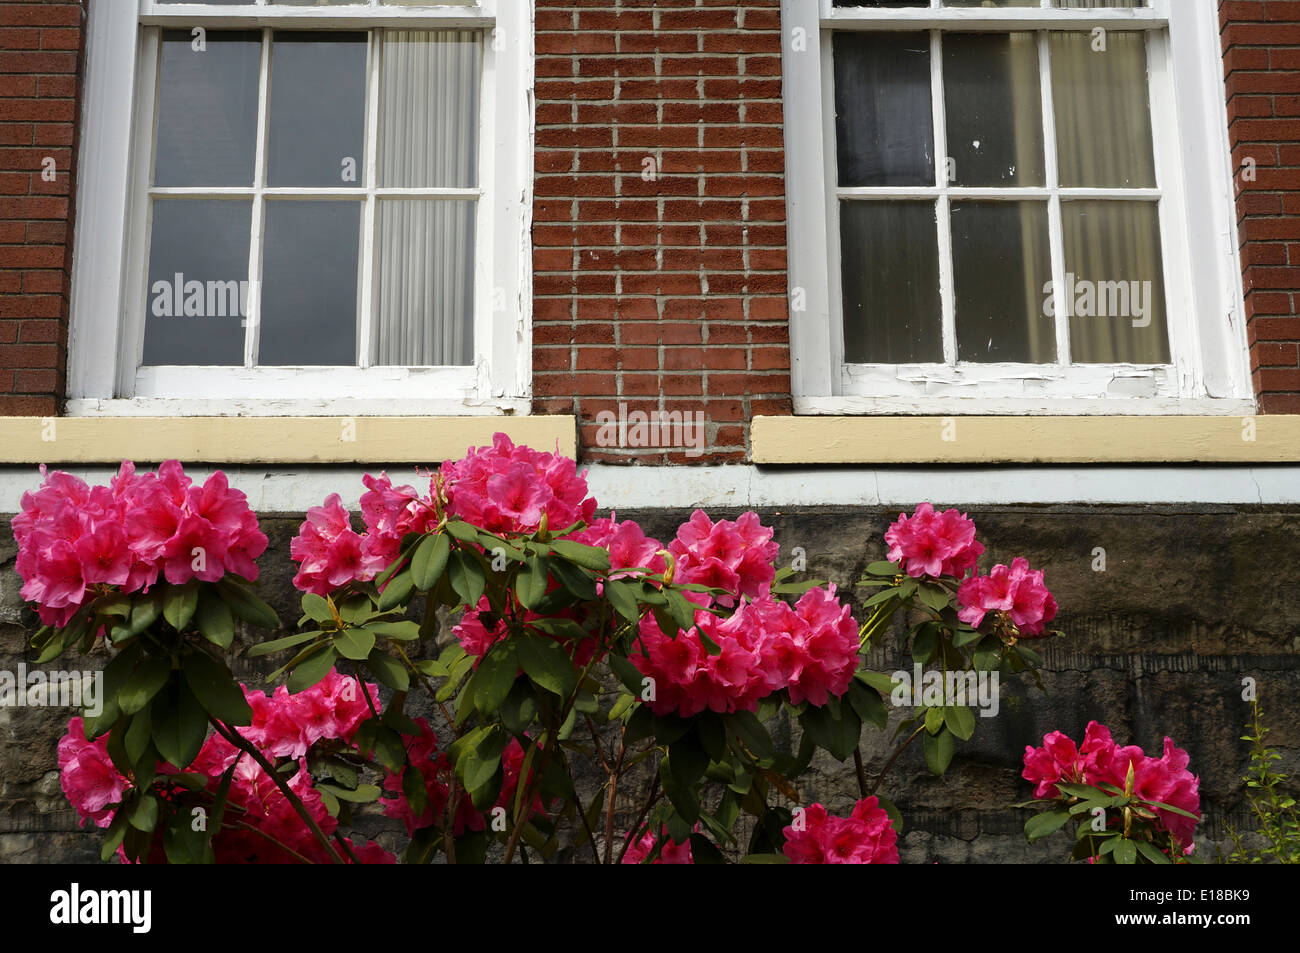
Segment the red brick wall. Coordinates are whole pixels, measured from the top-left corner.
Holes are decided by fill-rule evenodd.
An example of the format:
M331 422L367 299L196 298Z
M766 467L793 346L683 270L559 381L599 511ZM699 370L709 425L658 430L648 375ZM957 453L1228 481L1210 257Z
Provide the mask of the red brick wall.
M1295 0L1224 0L1220 4L1221 35L1224 50L1230 133L1237 169L1237 206L1253 380L1262 413L1300 413L1300 316L1296 316L1300 292L1300 3Z
M50 415L56 413L63 391L72 250L72 203L84 27L83 6L73 0L28 0L24 2L0 2L0 415Z
M653 462L720 462L746 459L750 415L790 412L790 400L779 0L537 0L534 392L537 411L579 413L584 459ZM631 411L703 411L707 421L706 454L694 457L677 450L601 446L595 420L602 410L617 412L620 401Z

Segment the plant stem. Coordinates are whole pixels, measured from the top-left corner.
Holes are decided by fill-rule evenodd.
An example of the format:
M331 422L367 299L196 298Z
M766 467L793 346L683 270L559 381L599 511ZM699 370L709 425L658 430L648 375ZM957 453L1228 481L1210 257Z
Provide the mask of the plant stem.
M610 786L606 814L606 838L604 863L609 865L612 861L616 799L618 784L621 776L627 750L625 741L626 725L624 725L620 733L620 746L618 758L614 771L610 776Z
M875 783L871 788L869 793L874 794L879 787L885 776L898 758L903 752L926 728L923 722L894 753L890 758L883 768Z
M301 801L279 774L272 763L253 745L238 733L210 715L209 720L216 730L230 743L250 755L269 776L335 863L343 864L343 860Z
M635 822L629 830L618 858L618 863L622 864L622 861L650 811L661 796L660 785L660 778L656 772L651 789L651 796L643 806Z
M853 753L856 772L857 780L861 797L866 798L869 794L868 786L860 746L856 746Z

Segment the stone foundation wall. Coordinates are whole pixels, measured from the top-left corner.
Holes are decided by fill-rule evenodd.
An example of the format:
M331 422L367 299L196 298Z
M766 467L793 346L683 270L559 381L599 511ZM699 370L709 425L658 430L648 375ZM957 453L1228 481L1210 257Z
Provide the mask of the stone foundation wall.
M1106 722L1118 740L1157 752L1166 733L1191 754L1191 769L1200 775L1205 820L1197 838L1208 859L1226 838L1225 823L1248 826L1241 782L1249 751L1241 740L1250 707L1242 698L1242 678L1255 678L1273 745L1284 755L1278 770L1300 777L1300 507L1138 506L971 508L987 551L981 567L1022 555L1042 570L1062 609L1056 623L1069 637L1045 645L1044 695L1029 680L1004 680L999 716L980 719L974 738L960 747L946 778L934 778L925 769L918 743L901 757L880 790L901 808L906 822L901 842L903 862L1057 862L1069 851L1064 833L1030 846L1021 833L1026 815L1007 806L1032 796L1020 774L1022 751L1054 729L1079 738L1090 718ZM0 708L0 862L97 861L98 833L81 831L59 788L55 747L71 711ZM848 588L869 562L884 557L883 534L896 511L816 508L760 512L764 522L775 527L786 566L795 546L806 550L809 575ZM0 545L0 671L35 659L25 645L33 617L21 605L8 520ZM262 521L272 546L262 560L264 593L287 621L300 615L287 551L301 519L269 516ZM842 811L858 796L852 765L825 760L804 779L801 795ZM667 540L689 512L619 512L620 518L638 518L651 534ZM873 779L891 752L888 736L868 728L862 739L867 772ZM872 656L873 668L892 672L902 661L895 632ZM390 849L401 842L391 821L374 826ZM248 680L267 670L236 661L235 672ZM1099 549L1104 550L1105 571L1094 571ZM735 512L711 509L711 517L735 517Z

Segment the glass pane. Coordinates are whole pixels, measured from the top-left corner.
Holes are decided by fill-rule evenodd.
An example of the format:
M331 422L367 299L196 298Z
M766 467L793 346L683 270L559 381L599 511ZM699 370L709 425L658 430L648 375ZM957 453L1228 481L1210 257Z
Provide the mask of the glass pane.
M1157 204L1125 201L1068 201L1062 203L1066 281L1061 297L1070 317L1072 355L1074 363L1113 363L1166 364L1169 358L1160 228Z
M208 32L201 39L192 37L189 31L169 30L162 35L154 177L154 185L165 187L180 186L247 187L253 184L256 143L261 37L257 32Z
M1146 0L1053 0L1053 6L1063 8L1089 9L1098 8L1134 8L1147 6Z
M1056 359L1055 325L1044 306L1045 296L1051 290L1052 272L1046 201L973 201L952 203L952 215L956 324L959 361L984 362L1051 363Z
M159 200L153 202L143 360L145 366L174 365L242 366L244 362L245 319L247 312L251 202L239 200Z
M1053 33L1051 37L1053 85L1061 186L1066 187L1156 187L1147 67L1146 38L1144 33L1107 31L1094 36L1089 33Z
M928 0L834 0L833 7L858 7L881 8L930 7Z
M1039 0L943 0L943 5L950 7L1036 7L1040 6Z
M365 33L282 33L275 33L272 49L268 138L268 184L273 187L360 187L363 183L367 41Z
M379 298L371 354L374 365L405 366L471 365L473 361L475 203L471 201L415 200L384 200L379 207L378 257L375 278Z
M840 207L845 363L937 363L943 360L936 209L932 202L842 201Z
M432 188L473 188L478 182L479 81L482 51L481 34L475 31L386 31L384 35L380 125L379 178L381 187Z
M841 187L935 185L929 33L861 32L833 35L838 178Z
M971 187L1045 185L1041 87L1036 36L1030 32L1006 34L947 34L943 39L944 78L948 151L952 164L948 170L954 184Z
M269 201L266 206L260 334L257 364L263 366L356 366L357 349L357 299L361 203L350 201Z

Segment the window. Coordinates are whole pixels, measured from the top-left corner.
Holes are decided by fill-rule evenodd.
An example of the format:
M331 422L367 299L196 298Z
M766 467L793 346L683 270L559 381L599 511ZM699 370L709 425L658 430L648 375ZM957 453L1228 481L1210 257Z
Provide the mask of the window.
M91 8L86 162L105 149L109 168L87 165L90 235L79 235L77 269L89 272L74 289L70 376L74 412L151 412L163 407L217 413L473 413L527 410L528 265L526 260L531 151L529 104L531 33L527 3L464 2L435 6L383 0L307 4L273 0L198 3L141 0L139 16ZM116 289L118 308L90 296L90 274ZM117 355L109 374L102 365L105 354Z
M1252 408L1231 201L1231 175L1215 4L1208 0L785 0L792 311L796 409L801 412L1006 413L1239 413Z

